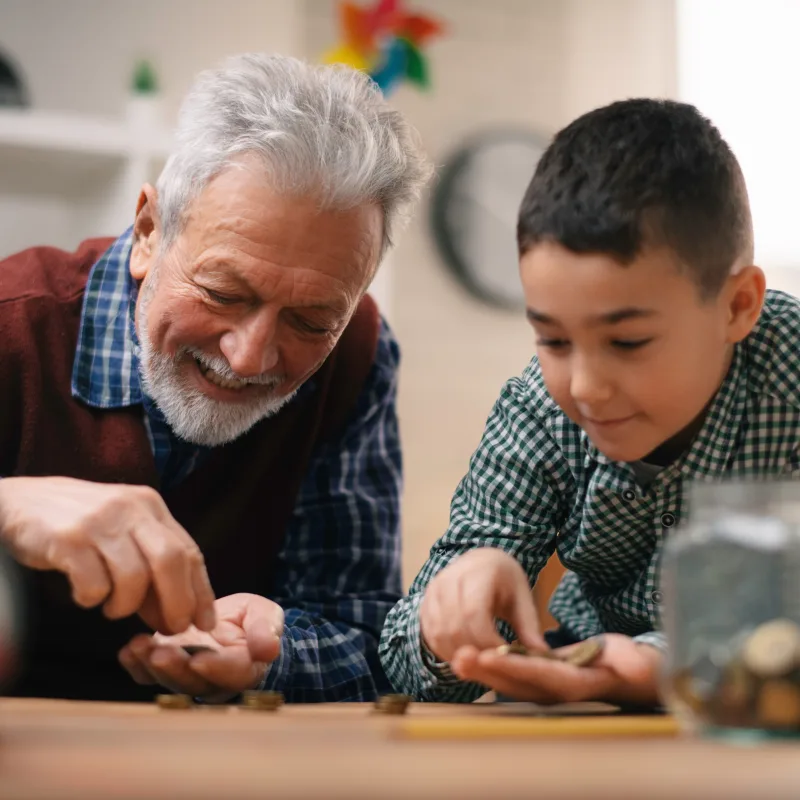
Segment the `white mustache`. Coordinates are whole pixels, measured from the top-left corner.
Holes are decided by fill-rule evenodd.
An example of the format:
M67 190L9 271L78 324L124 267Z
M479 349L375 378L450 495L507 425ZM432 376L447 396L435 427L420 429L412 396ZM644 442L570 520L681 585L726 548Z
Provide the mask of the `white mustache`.
M283 376L279 376L264 374L251 377L243 377L232 370L226 359L208 355L199 350L187 348L183 348L183 352L194 358L203 366L214 371L217 374L224 379L240 381L244 382L248 384L272 387L279 385L283 381Z

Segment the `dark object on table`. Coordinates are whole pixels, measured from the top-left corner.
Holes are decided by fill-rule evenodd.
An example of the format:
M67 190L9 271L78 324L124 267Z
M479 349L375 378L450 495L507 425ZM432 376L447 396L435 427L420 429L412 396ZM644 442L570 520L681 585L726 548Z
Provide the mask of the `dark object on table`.
M23 595L18 566L0 546L0 694L12 688L22 667L21 660L23 643Z

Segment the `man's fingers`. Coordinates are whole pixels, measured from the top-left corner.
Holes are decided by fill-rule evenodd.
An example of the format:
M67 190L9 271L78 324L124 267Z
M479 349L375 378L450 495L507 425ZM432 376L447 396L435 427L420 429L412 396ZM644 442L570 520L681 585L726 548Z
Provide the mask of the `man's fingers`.
M195 561L197 557L193 552L198 549L194 544L189 548L184 545L171 527L153 520L149 520L134 529L134 537L149 565L163 620L168 633L179 633L187 629L194 619L196 604L191 561Z
M99 605L108 597L112 590L112 582L109 573L103 560L94 548L80 548L56 555L52 560L53 565L56 569L65 573L71 583L73 600L81 607L89 608Z
M267 668L267 664L252 659L247 646L243 645L228 646L216 653L203 652L191 657L191 668L211 685L235 693L254 688L262 680Z
M215 609L215 596L207 572L204 559L198 548L194 558L190 560L190 580L193 588L195 601L195 608L192 622L201 631L211 631L215 628L217 621L217 615Z
M198 696L205 695L212 691L211 683L191 667L191 660L200 656L191 657L179 647L169 646L156 646L152 650L147 661L147 665L149 670L159 684L175 691Z
M150 572L147 562L133 539L126 535L106 539L100 541L100 551L111 579L112 587L111 595L104 604L103 611L108 618L115 619L126 617L138 611L143 604L150 584Z
M149 685L157 682L148 669L144 661L134 652L130 646L127 646L120 651L118 656L120 663L128 672L136 683L144 685Z
M212 631L217 624L217 615L215 609L215 596L208 575L204 558L202 552L187 531L164 509L166 519L165 523L172 532L178 546L183 549L188 567L188 582L191 588L192 609L189 622L202 631Z
M270 663L276 659L280 653L280 643L284 628L284 617L283 610L277 605L265 599L262 604L261 598L252 598L248 604L243 620L243 626L250 656L255 661Z

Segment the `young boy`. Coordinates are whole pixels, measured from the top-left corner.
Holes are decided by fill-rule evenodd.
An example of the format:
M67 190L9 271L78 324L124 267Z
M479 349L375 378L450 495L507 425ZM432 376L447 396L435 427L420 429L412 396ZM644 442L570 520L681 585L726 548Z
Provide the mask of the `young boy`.
M537 353L522 375L507 382L490 416L482 440L452 501L450 525L404 599L389 613L380 643L381 662L395 689L429 701L471 701L489 688L511 697L543 703L594 700L644 705L657 703L659 669L665 645L659 626L660 593L657 578L662 541L685 516L687 482L731 476L779 474L800 478L800 300L765 289L764 274L753 263L753 235L746 188L738 163L717 130L690 105L650 100L617 102L582 116L557 135L540 162L522 204L518 224L520 270ZM566 646L604 633L602 655L588 667L497 652L504 639L516 638L527 647ZM529 588L554 551L568 570L550 604L560 629L541 635Z

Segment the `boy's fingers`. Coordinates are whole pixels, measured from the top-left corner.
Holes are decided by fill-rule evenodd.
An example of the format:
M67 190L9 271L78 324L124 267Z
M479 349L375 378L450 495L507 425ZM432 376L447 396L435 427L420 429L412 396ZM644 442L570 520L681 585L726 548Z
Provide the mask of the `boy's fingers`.
M491 652L485 652L478 655L477 665L488 673L498 677L534 687L540 692L556 699L574 701L600 695L608 689L615 676L606 668L582 668L556 661L529 656L501 655Z
M543 703L552 702L537 686L528 682L522 682L495 670L488 669L482 664L480 658L481 652L473 647L467 646L458 649L453 658L451 665L454 673L462 680L481 684L514 699Z
M461 629L454 638L456 647L463 645L471 645L481 650L500 646L505 642L497 631L495 605L495 588L489 584L483 585L477 588L462 583L452 619L460 620Z
M549 649L541 633L538 617L529 586L525 583L516 587L514 598L507 621L511 626L520 642L527 647L534 649Z

